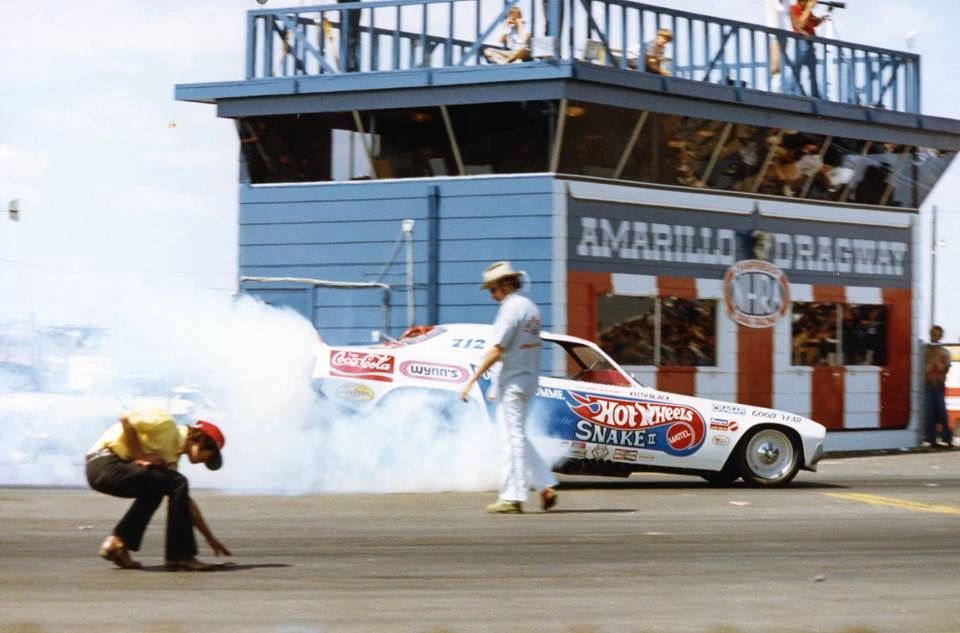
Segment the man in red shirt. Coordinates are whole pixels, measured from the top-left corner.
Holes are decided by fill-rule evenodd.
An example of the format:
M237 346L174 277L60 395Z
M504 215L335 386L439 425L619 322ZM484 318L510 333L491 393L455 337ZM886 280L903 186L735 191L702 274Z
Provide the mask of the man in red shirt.
M815 16L812 12L818 0L798 0L795 4L790 7L790 13L792 25L795 32L802 33L809 36L815 36L815 28L821 24L826 18Z
M828 17L824 16L815 16L812 12L818 0L798 0L790 8L790 14L793 30L809 38L816 35L815 29ZM796 44L797 78L799 83L799 67L807 66L810 77L810 95L816 98L821 98L817 78L817 61L813 43L804 39L798 39Z

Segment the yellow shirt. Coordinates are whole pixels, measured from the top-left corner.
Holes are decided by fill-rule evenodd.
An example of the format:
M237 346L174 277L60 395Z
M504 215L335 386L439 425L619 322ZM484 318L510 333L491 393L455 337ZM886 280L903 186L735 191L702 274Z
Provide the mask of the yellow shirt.
M145 455L156 455L162 457L169 468L176 470L178 461L186 442L188 427L184 425L177 425L170 413L162 409L151 409L147 410L131 410L123 413L136 432ZM105 431L95 443L91 451L107 448L111 450L122 460L131 461L134 457L125 437L121 423L117 423Z

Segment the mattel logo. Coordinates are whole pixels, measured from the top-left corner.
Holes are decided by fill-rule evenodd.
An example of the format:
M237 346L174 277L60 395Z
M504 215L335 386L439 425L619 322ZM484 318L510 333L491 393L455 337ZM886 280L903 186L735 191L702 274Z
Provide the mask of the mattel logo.
M468 378L467 371L460 367L449 365L425 362L421 361L406 361L401 364L399 369L400 373L408 377L420 379L454 383L464 383Z
M371 380L385 382L392 382L393 378L395 358L389 354L367 353L343 350L330 350L330 372L332 376Z

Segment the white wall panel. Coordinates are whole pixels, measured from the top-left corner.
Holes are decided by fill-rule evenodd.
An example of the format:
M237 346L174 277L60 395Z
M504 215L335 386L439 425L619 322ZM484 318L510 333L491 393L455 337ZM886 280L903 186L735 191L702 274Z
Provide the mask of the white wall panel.
M657 279L654 275L640 275L624 273L613 273L611 276L612 285L614 294L621 295L644 296L657 296L658 292Z

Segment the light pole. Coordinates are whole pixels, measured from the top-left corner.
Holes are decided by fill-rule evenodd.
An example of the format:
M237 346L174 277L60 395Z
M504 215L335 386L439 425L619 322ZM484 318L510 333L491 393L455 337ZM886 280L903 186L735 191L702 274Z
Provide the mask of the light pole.
M937 324L935 312L936 302L936 288L937 250L938 246L945 246L947 242L937 239L937 224L938 206L932 205L932 224L931 247L931 275L930 298L930 327Z
M413 327L415 319L414 275L413 244L413 229L416 221L412 219L404 219L401 224L406 242L406 265L407 287L407 327Z

